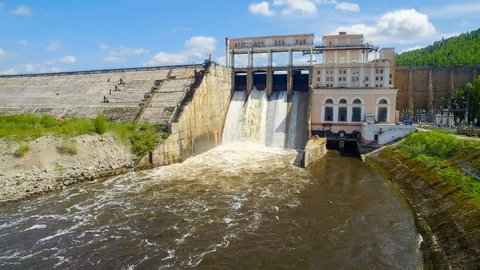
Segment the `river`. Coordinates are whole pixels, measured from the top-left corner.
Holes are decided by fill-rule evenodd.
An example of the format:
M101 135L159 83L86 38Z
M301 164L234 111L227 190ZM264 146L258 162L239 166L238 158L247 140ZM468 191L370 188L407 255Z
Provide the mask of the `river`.
M4 205L0 214L0 269L51 268L66 269L176 269L181 268L218 269L417 269L421 267L421 257L418 250L418 238L410 211L400 198L384 180L358 159L340 156L337 152L331 152L319 163L309 170L291 166L296 151L269 148L246 144L220 147L181 163L137 173L131 173L101 181L80 184L19 202Z

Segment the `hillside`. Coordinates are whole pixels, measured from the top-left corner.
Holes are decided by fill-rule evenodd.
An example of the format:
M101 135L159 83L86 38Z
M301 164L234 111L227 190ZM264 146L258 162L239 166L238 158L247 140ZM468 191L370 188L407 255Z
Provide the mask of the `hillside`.
M480 64L480 29L478 29L468 33L434 42L434 44L421 49L413 50L396 55L396 62L398 66L448 66L452 65L459 66L465 65Z

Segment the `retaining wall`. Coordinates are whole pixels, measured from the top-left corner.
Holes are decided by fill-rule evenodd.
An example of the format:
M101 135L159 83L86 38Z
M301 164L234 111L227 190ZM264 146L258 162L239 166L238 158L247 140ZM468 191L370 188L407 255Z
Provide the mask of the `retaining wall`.
M404 110L408 109L412 110L423 109L429 111L443 107L447 107L451 105L451 101L455 88L463 87L467 83L473 81L475 77L479 75L480 70L480 66L466 66L462 67L425 67L413 68L397 67L395 73L395 87L399 90L397 94L397 110Z
M192 156L208 151L221 143L221 138L225 119L231 97L231 70L214 64L207 69L202 81L194 93L191 101L182 108L183 109L177 120L171 123L171 136L155 150L143 157L137 164L137 168L153 167L165 165L173 163L181 162Z

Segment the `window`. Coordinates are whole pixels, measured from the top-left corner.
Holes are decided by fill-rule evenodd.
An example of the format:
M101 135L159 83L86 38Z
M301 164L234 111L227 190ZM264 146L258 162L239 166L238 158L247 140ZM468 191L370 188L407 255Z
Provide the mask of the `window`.
M346 99L342 99L338 102L341 104L347 104L347 100Z
M333 121L333 107L325 107L325 110L324 121Z
M338 118L339 116L339 121L342 122L346 122L347 120L347 108L345 107L340 107L338 113L339 113Z
M378 104L388 104L388 101L385 99L380 99Z
M333 104L333 100L332 99L328 99L324 102L327 104Z
M368 81L369 79L368 75L366 78L365 76L365 81Z
M360 122L361 120L361 108L359 107L353 107L352 110L352 122Z
M317 77L317 81L320 81L320 77Z
M378 108L378 114L377 118L378 122L387 122L387 120L388 108L383 107L379 107L381 108Z
M361 100L357 98L357 100L356 98L353 102L353 104L362 104Z
M382 69L380 69L380 73L383 74L384 70Z

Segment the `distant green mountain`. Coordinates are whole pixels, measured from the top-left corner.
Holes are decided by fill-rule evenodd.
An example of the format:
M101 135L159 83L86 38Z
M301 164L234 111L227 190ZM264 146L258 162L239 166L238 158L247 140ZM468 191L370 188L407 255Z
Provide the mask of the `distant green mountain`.
M395 55L397 66L453 66L459 66L476 64L480 66L480 28L471 32L462 34L458 36L453 37L434 42L434 44L421 49L414 50Z

